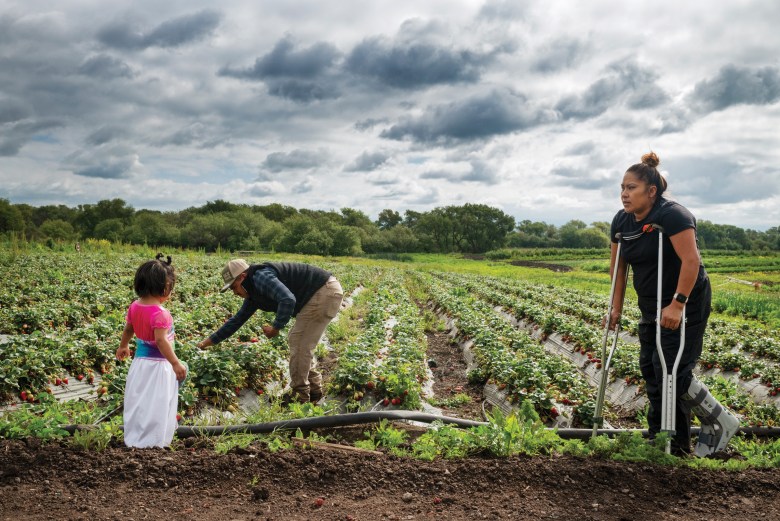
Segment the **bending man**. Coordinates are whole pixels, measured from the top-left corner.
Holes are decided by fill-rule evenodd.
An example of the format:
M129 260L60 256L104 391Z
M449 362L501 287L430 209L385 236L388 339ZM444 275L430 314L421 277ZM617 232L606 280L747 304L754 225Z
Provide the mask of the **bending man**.
M243 298L244 302L238 312L213 334L198 344L198 348L205 348L223 341L234 333L258 310L277 313L273 322L262 327L265 337L274 338L293 316L297 318L288 336L290 355L289 366L292 392L285 397L285 402L296 400L302 403L319 401L323 395L321 374L316 370L314 351L326 327L339 311L343 297L343 290L338 280L330 273L318 267L302 263L280 262L268 262L250 266L244 259L235 259L228 262L222 272L224 284L220 291L232 290L235 295Z

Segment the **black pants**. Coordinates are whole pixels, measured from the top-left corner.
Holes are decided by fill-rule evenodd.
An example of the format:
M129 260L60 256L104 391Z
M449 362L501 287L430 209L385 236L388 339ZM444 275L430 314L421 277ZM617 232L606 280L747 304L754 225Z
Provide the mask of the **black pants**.
M672 440L673 445L686 451L690 450L691 409L680 397L686 392L693 378L692 372L702 352L704 334L711 309L711 287L707 283L695 309L686 309L685 344L677 374L677 389L675 427L676 432ZM650 436L654 437L660 431L661 425L663 373L656 346L656 329L654 321L642 320L639 325L640 352L639 363L641 372L646 382L646 387L649 403L648 420ZM680 329L674 330L661 328L661 344L668 372L671 373L680 346Z

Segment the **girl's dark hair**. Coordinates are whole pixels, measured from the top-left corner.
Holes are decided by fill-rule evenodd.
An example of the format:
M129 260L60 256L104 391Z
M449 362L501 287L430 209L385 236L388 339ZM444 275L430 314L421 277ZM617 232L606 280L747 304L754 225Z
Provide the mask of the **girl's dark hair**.
M167 296L172 291L175 285L176 277L174 269L171 263L171 257L167 256L166 260L162 260L163 256L162 253L158 253L154 260L147 261L139 267L136 273L134 281L134 290L139 297L156 296L154 297Z
M656 186L657 189L656 196L660 198L667 188L667 183L664 177L658 172L657 167L660 163L660 158L652 151L643 155L641 159L641 163L634 164L627 169L627 172L631 172L635 174L637 178L645 182L649 185Z

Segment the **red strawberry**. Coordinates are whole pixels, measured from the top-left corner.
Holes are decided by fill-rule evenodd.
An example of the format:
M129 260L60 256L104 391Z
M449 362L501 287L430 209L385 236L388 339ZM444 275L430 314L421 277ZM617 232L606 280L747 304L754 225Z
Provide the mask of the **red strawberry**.
M21 401L26 401L27 399L28 393L25 391L21 391L20 393L20 397Z
M439 497L434 497L433 502L435 504L440 504L442 501L443 500Z
M261 395L265 392L261 389L257 389L257 391L256 391L258 395Z
M385 407L389 405L390 403L390 399L386 397L385 397L382 402Z
M63 378L62 381L63 384L66 385L68 384L68 378L66 377L67 378Z
M181 414L177 414L176 417L177 422L179 422L183 419L182 418Z
M366 388L370 390L374 389L375 387L375 383L372 381L368 381L366 385Z
M83 374L79 374L76 379L80 381L84 379L84 375Z
M400 398L396 397L393 397L391 401L392 405L399 405L401 402Z
M552 407L550 410L550 414L552 418L557 418L559 415L559 413L556 407Z
M320 497L319 497L315 499L314 504L316 508L322 507L324 503L324 498Z
M58 386L62 384L62 379L58 378L56 378L55 381L55 385L59 385Z
M257 343L259 341L258 337L252 337L250 340L251 343Z

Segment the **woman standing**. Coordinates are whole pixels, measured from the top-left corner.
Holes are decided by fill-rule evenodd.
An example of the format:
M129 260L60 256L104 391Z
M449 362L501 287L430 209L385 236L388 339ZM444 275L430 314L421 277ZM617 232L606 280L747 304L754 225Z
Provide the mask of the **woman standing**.
M711 309L711 286L699 254L696 239L696 220L686 208L662 197L668 185L657 169L660 160L654 152L643 155L641 162L630 166L624 175L621 190L622 209L616 214L611 225L612 248L610 273L614 273L614 262L619 262L609 328L614 328L621 316L626 268L631 265L641 316L639 327L640 351L640 370L645 380L649 404L648 421L651 440L660 431L662 406L662 368L656 346L656 332L658 256L658 230L650 225L657 225L663 230L661 343L667 368L670 374L679 349L681 320L686 319L684 348L677 374L676 431L671 441L673 454L684 455L690 452L691 411L699 418L702 426L695 450L696 456L705 456L724 449L730 439L739 430L739 420L716 401L705 385L695 378L692 372L701 354L704 334ZM620 259L616 259L618 239L622 241Z

